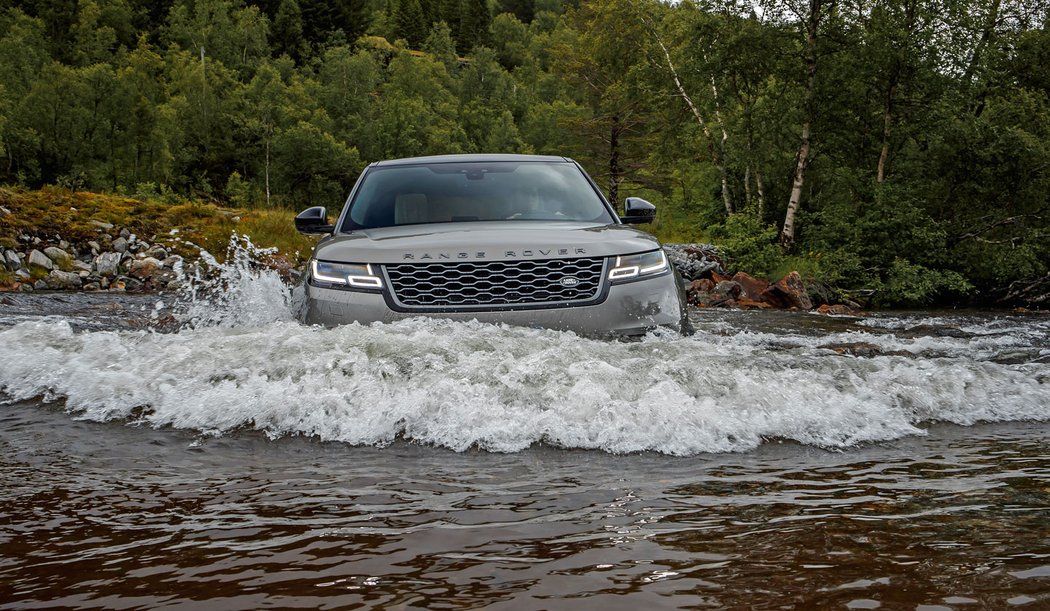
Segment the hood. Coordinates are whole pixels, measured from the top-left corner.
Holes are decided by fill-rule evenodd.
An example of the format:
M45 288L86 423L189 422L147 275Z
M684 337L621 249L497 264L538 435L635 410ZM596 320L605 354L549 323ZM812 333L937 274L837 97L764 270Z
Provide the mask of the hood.
M626 225L599 225L583 222L539 221L499 221L410 225L360 230L327 238L318 244L314 252L315 258L327 261L361 263L385 263L575 258L630 254L659 248L659 242L652 235Z

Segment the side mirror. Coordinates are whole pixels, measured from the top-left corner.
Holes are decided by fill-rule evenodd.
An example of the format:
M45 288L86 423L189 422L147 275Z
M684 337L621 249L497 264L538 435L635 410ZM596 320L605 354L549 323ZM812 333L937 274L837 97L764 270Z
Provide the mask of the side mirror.
M327 211L325 207L321 206L315 206L307 209L298 214L294 220L296 229L300 232L306 234L322 234L334 232L334 225L327 224Z
M635 197L628 197L625 201L625 214L619 218L623 223L632 224L644 224L651 223L655 217L656 207L649 202L643 199Z

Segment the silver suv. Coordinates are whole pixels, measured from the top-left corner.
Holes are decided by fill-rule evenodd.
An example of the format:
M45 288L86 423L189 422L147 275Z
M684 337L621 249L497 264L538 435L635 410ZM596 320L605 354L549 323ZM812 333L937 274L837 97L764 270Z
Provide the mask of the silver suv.
M626 198L625 215L620 218L592 180L575 161L560 157L516 155L454 155L383 161L369 165L359 177L336 224L329 224L324 206L307 209L294 219L299 232L329 234L316 245L305 279L304 322L325 324L386 322L421 315L574 331L588 336L637 335L659 326L683 331L687 324L680 281L656 238L627 224L650 223L656 207L639 198Z

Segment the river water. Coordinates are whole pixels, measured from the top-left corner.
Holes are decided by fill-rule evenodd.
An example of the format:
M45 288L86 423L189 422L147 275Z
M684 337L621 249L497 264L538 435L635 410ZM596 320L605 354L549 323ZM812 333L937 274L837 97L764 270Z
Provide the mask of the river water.
M696 336L655 335L638 342L596 341L558 332L425 320L371 327L309 328L294 322L276 277L245 271L228 279L225 298L174 307L168 297L101 295L0 295L0 606L7 608L421 608L594 609L723 608L1050 609L1050 317L971 312L898 313L859 318L831 318L799 313L692 312Z

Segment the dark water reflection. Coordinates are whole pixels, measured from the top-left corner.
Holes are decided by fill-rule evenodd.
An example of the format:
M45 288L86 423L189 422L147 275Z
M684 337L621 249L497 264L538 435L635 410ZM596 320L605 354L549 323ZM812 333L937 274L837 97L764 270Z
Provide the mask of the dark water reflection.
M513 609L786 608L1050 608L1050 432L1040 423L933 427L930 435L835 453L790 443L769 443L750 453L676 458L653 454L621 455L540 447L513 454L449 451L400 442L385 448L355 447L300 438L269 440L254 431L203 439L189 432L74 420L59 409L26 403L4 406L0 419L0 600L6 608L63 607L158 608L172 605L208 608L504 608Z

